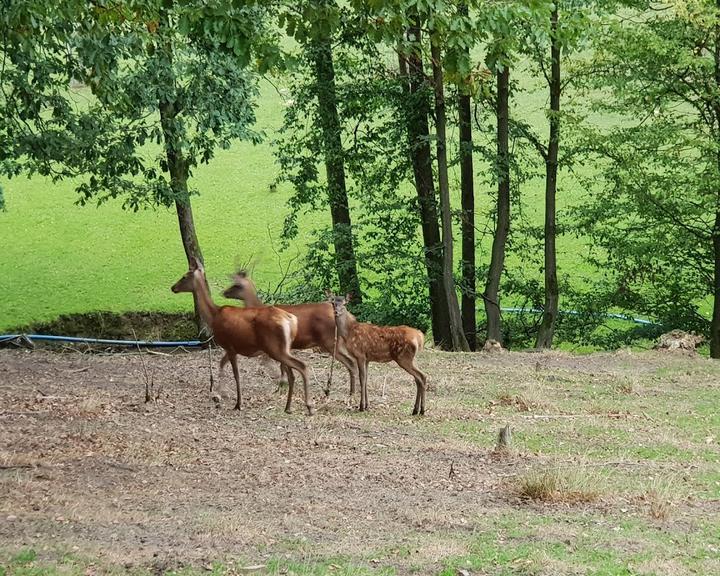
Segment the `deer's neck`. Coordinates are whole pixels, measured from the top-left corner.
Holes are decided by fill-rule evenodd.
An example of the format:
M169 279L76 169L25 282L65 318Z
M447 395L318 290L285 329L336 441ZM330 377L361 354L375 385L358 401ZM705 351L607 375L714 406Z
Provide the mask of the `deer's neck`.
M197 301L200 315L208 326L212 326L213 321L217 314L219 309L212 300L207 282L204 274L197 272L195 278L195 294Z
M352 319L347 312L335 317L338 332L338 336L346 338L349 334L355 321L353 317Z
M265 305L258 296L255 290L253 288L245 298L245 305L248 307L262 307Z

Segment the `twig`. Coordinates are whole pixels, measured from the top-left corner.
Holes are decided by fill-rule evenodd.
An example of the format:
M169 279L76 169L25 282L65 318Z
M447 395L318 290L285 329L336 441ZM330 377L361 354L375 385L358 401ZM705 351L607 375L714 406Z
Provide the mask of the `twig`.
M212 354L212 344L210 343L207 348L208 352L209 365L210 387L210 394L212 395L214 387L214 379L212 367L212 361L213 363Z
M150 350L146 350L146 353L154 355L157 355L171 357L172 355L167 353L158 351Z
M52 410L38 410L34 411L10 411L0 412L0 417L7 416L19 416L32 415L43 414L53 412Z
M126 464L118 462L115 462L111 460L105 460L104 462L108 465L112 467L124 470L133 472L137 472L138 468L130 466Z
M337 339L338 331L337 322L335 323L334 338L334 345L329 374L327 385L325 392L325 396L329 397L334 368L335 360L335 356L337 352L337 345L338 337Z
M152 399L151 394L151 388L153 388L153 382L152 382L147 369L142 352L139 345L137 336L133 326L132 330L134 339L136 341L136 345L139 357L140 357L144 375L145 381L145 402L147 403Z

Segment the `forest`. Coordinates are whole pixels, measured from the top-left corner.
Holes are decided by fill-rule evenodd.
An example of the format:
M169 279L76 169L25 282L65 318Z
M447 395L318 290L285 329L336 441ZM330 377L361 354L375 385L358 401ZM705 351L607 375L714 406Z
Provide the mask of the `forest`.
M700 1L504 1L450 2L167 0L3 2L0 78L0 170L7 211L12 212L11 191L25 176L72 188L78 205L119 203L127 211L172 210L185 256L204 260L192 206L208 194L197 174L242 140L266 148L275 166L269 190L287 190L276 244L285 268L271 298L299 302L321 299L326 287L352 294L352 308L362 318L381 324L409 324L428 332L437 348L473 351L489 339L508 347L544 349L562 345L612 348L650 339L674 327L706 336L713 359L720 355L720 3ZM277 130L267 130L256 121L269 85L286 98ZM241 238L253 226L250 214L234 233ZM284 250L299 242L303 250L291 259ZM522 112L527 101L537 102L535 115Z

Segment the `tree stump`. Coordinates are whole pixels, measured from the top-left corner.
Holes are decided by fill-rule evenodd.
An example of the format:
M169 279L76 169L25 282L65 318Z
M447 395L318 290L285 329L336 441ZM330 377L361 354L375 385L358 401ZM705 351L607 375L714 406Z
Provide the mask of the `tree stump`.
M675 351L687 353L694 353L698 345L704 341L703 336L676 329L660 336L658 341L654 348L655 350L670 351Z
M488 339L483 346L482 350L486 352L501 353L507 352L507 350L502 347L501 343L496 340L492 339Z
M494 452L500 454L505 454L510 452L511 448L512 436L509 424L499 430L497 442Z

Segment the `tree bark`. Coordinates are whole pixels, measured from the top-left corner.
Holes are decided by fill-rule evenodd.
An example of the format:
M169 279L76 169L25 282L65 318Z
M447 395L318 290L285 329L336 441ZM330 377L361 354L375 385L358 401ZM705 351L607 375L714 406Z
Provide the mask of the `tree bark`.
M458 86L458 104L460 181L461 195L462 275L462 292L461 313L464 332L470 348L474 352L477 348L476 291L475 223L473 151L471 101L470 94L466 93L462 86ZM459 4L458 11L461 16L468 16L468 8L466 4ZM469 48L465 51L469 56Z
M715 220L712 235L714 264L713 285L713 311L710 330L710 356L716 359L720 358L720 190L718 190L716 199L715 212ZM717 89L720 89L720 21L715 26L714 67L715 84ZM720 139L720 116L720 102L716 102L715 107L716 127L715 132L716 138ZM720 175L720 150L716 157L718 171ZM716 6L720 11L720 0L716 0Z
M202 254L195 230L192 208L187 183L189 175L189 170L183 154L181 145L177 137L178 129L176 122L176 103L165 100L160 100L159 105L161 124L163 129L165 149L172 190L175 198L175 204L182 243L189 265L193 257L203 263ZM207 337L211 334L209 328L201 316L197 298L193 292L195 322L198 328L198 334Z
M437 159L438 167L438 182L440 193L440 201L442 228L443 260L442 265L442 280L447 300L450 328L450 349L456 351L469 351L469 346L464 333L454 278L453 263L453 246L452 219L449 184L446 143L446 111L444 91L441 51L439 46L431 41L431 55L434 85Z
M331 213L336 264L339 283L342 293L352 293L354 301L361 303L362 299L352 236L352 228L347 191L343 149L341 137L341 126L338 112L332 49L329 39L323 38L313 42L311 48L317 83L317 93L319 106L320 126L322 133L329 201Z
M496 73L497 79L497 101L496 108L497 130L497 167L498 189L496 227L492 245L491 260L485 290L485 308L487 319L487 339L503 343L499 297L499 286L504 266L505 252L510 223L510 186L508 125L509 119L509 67L505 65Z
M459 93L458 99L459 134L460 150L460 166L462 250L462 316L463 330L471 350L477 350L476 299L475 220L474 191L473 148L471 120L471 104L470 95Z
M420 50L421 36L420 26L416 16L415 25L409 29L408 33L416 47L405 59L408 76L408 97L405 111L410 151L417 194L423 235L425 265L427 270L433 337L435 344L443 348L451 347L452 341L445 289L442 280L442 253L430 149L428 118L430 112L427 89ZM401 61L401 72L404 65Z
M542 319L539 329L536 345L537 349L551 348L558 313L559 295L557 276L556 243L556 201L560 120L561 73L560 62L561 54L558 33L558 9L556 3L551 15L551 60L550 91L550 131L546 159L545 219L544 230L544 269L545 299Z

